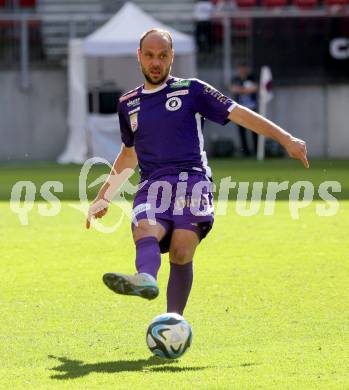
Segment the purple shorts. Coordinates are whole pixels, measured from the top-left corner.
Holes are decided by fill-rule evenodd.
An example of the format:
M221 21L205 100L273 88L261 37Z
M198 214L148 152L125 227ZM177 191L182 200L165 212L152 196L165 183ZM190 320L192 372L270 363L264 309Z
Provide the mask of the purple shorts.
M159 223L166 229L166 234L160 243L160 248L162 253L168 252L173 229L184 229L193 231L198 234L200 240L204 238L212 228L214 217L212 188L213 184L207 177L202 175L183 172L179 175L167 175L141 183L134 200L133 207L133 218L132 225L133 229L139 220L146 219L151 223Z

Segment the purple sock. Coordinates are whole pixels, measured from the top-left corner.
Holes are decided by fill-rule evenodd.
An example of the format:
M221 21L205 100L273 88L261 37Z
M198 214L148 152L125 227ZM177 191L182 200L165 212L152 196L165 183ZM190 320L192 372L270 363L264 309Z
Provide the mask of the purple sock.
M139 239L136 243L136 268L138 273L147 273L151 275L156 279L157 277L157 273L160 267L161 261L161 257L160 253L159 244L155 237L144 237L146 238Z
M183 265L175 264L170 262L170 274L167 289L167 312L174 312L182 315L188 299L192 284L193 278L193 262L190 262Z

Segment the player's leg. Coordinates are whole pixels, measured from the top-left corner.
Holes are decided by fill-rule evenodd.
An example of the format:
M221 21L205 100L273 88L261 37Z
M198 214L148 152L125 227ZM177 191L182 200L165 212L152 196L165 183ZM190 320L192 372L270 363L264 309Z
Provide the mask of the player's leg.
M133 225L132 228L133 237L136 247L136 268L138 273L146 273L152 275L156 280L157 274L161 264L161 259L159 243L166 233L169 228L165 221L160 222L156 222L156 224L151 224L147 219L143 219L138 222L137 226Z
M153 299L158 296L159 292L156 280L158 270L161 263L161 259L159 245L159 241L166 235L166 225L158 222L154 224L150 223L147 219L142 219L138 221L137 226L133 224L133 236L136 247L136 265L137 273L134 275L127 275L119 273L108 273L103 276L104 283L112 290L117 293L127 295L134 295L149 299Z
M169 254L170 262L170 272L167 290L167 312L175 312L179 314L183 314L191 289L193 278L193 259L195 251L200 241L199 238L199 233L192 224L191 230L183 229L175 229L173 232L171 241Z
M193 275L193 259L195 251L199 243L208 233L211 229L213 224L213 206L212 183L206 176L193 174L188 176L185 198L186 200L183 209L178 208L174 208L173 213L173 232L169 250L170 264L170 273L167 291L167 311L182 314L186 305L192 285ZM180 203L175 201L175 206ZM199 209L196 208L200 205Z

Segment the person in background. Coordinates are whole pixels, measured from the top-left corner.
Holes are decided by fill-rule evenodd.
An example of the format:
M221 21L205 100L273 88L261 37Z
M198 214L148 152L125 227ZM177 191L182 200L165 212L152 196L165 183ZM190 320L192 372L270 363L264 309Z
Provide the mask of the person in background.
M257 112L257 96L258 86L255 79L254 75L250 72L249 68L245 62L239 63L238 71L238 75L232 79L232 82L230 88L231 92L234 94L234 99L237 103L250 109ZM242 151L245 156L251 156L252 154L256 155L257 149L258 134L252 131L253 147L252 153L248 145L247 134L247 130L243 126L239 125L238 127L240 136Z
M210 1L199 1L194 5L193 16L196 23L195 29L195 33L196 41L199 52L207 52L211 51L212 47L212 31L211 14L213 10L214 6Z

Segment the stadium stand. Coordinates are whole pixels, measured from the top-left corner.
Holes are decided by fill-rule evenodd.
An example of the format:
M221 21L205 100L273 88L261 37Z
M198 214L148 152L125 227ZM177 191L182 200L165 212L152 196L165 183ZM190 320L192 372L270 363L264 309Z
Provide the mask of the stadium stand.
M58 1L52 0L37 0L37 13L42 13L46 16L42 19L42 29L43 49L48 60L54 62L65 58L67 50L67 42L70 36L82 37L90 33L104 22L94 22L91 20L84 23L77 23L73 26L65 21L59 22L52 22L52 16L63 14L78 15L112 14L117 12L125 2L116 0L62 0ZM134 0L133 2L141 7L144 11L152 14L156 19L168 23L166 16L175 14L188 16L185 18L178 18L170 23L173 27L183 32L189 33L193 33L194 29L194 24L191 18L195 0L178 0L174 2L165 2L158 0ZM35 0L22 0L28 2Z
M236 3L236 4L239 8L243 8L256 7L257 5L257 0L237 0Z
M283 7L287 5L288 5L288 0L262 0L261 5L269 8L276 7Z
M194 33L194 25L190 18L192 16L195 3L195 0L178 0L174 1L152 0L132 0L132 2L157 19L164 22L185 33ZM117 12L118 10L125 1L101 0L103 6L104 12ZM171 19L176 19L175 21L171 20L169 23L168 16L172 15ZM178 14L178 18L173 17Z
M349 5L349 0L324 0L324 4L328 6L339 5Z
M302 9L308 9L313 8L319 5L319 0L294 0L294 5Z
M51 16L63 14L76 15L84 14L87 15L92 15L101 13L103 9L101 2L98 0L62 0L58 1L52 0L37 0L37 12L41 13L45 15L42 19L42 30L43 50L48 61L58 61L61 59L65 58L67 51L67 42L70 36L73 35L77 37L84 36L94 30L97 26L92 23L77 23L73 29L70 24L63 20L59 22L58 21L52 22Z
M20 0L19 5L22 8L35 8L36 4L36 0Z
M19 10L17 9L26 8L24 9L30 8L34 9L36 6L36 0L15 0L17 1L11 0L0 0L0 8L5 8L7 12L8 11Z
M37 21L31 20L28 25L30 34L40 41L41 58L50 62L65 63L67 50L67 42L70 37L84 37L103 24L108 17L117 12L126 1L120 0L0 0L0 9L5 13L16 11L20 8L26 12L35 11L38 15ZM211 0L216 9L220 8L222 12L242 9L254 12L274 12L298 8L300 12L317 8L324 10L329 6L333 10L349 12L349 0ZM133 2L162 22L173 27L178 30L190 34L195 34L196 22L193 17L196 0L188 0L165 1L160 0L133 0ZM251 33L251 18L243 16L232 19L232 37L243 40L232 44L239 47L247 42ZM0 23L0 35L5 39L15 42L17 33L10 38L13 21L3 19ZM222 26L219 20L212 20L212 36L217 45L221 45L222 39ZM234 57L240 56L238 47L234 52ZM79 21L71 22L71 16L79 18Z

